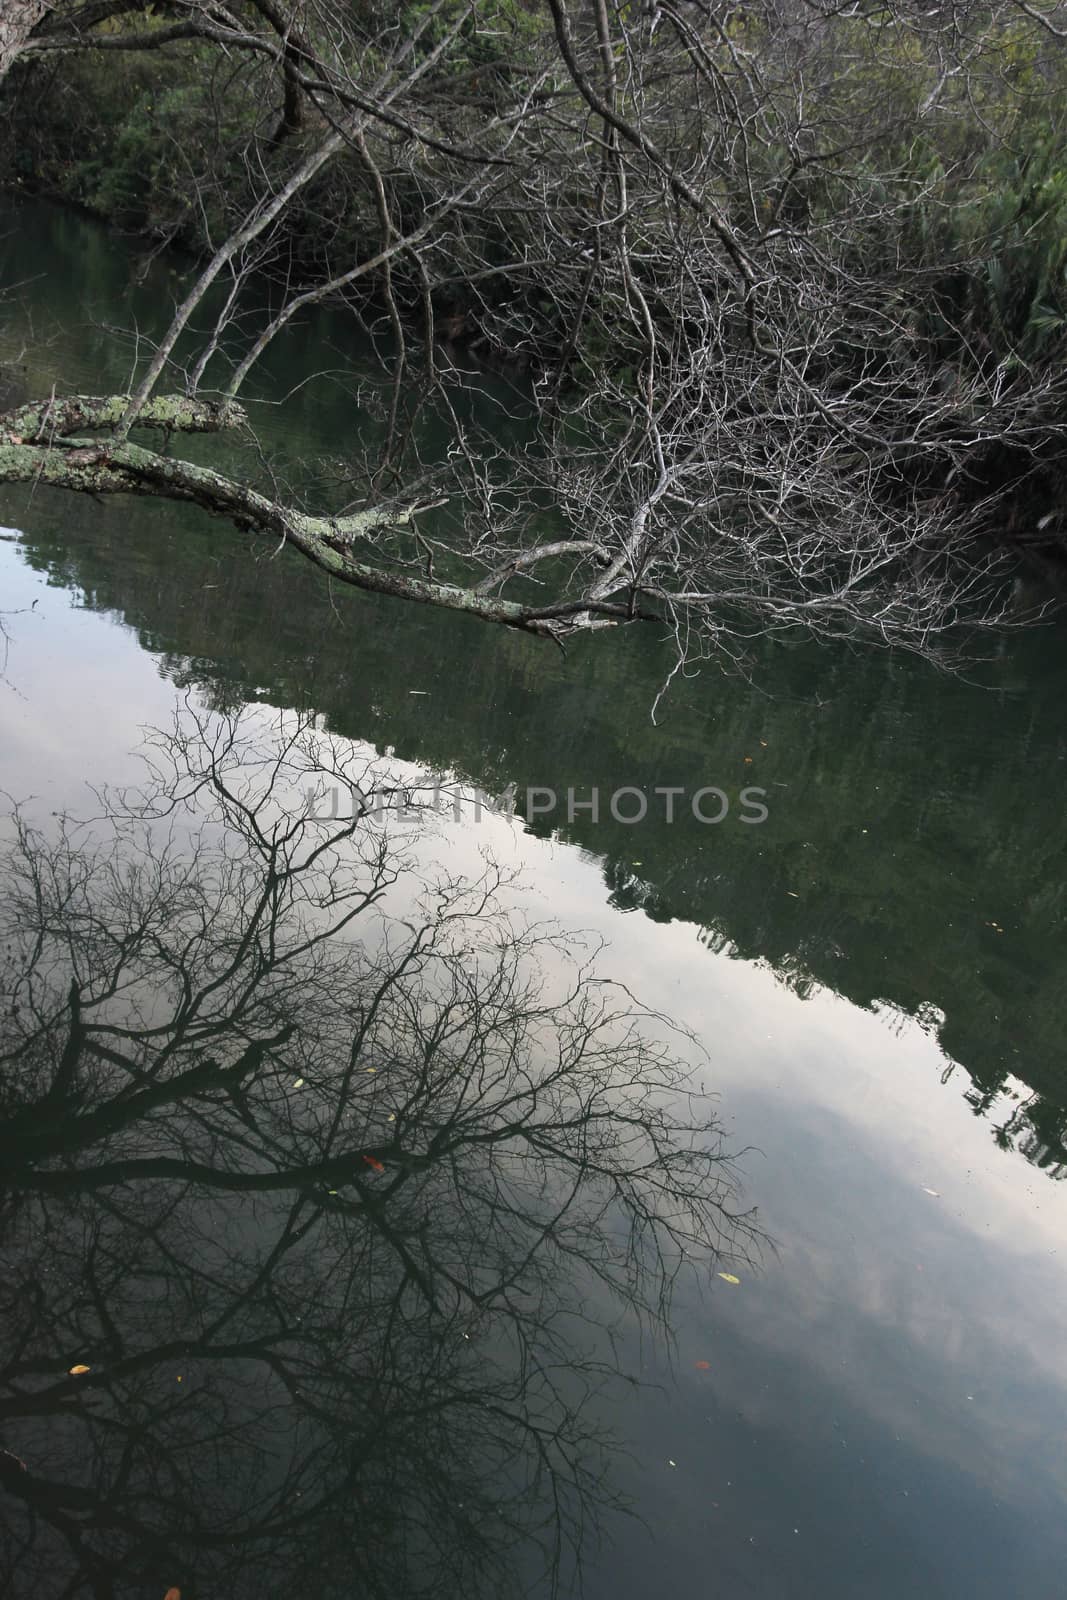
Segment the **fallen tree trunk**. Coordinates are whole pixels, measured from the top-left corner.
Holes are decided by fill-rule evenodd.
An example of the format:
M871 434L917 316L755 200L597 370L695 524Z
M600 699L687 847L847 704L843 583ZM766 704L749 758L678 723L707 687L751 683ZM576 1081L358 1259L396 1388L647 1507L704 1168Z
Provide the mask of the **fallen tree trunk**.
M13 445L47 442L82 431L113 428L120 422L131 402L128 395L97 397L74 395L26 404L0 416L0 441ZM172 432L214 432L247 424L247 416L242 407L231 401L213 402L175 395L152 398L140 409L137 426Z
M243 531L259 533L291 546L336 580L365 591L469 613L480 619L543 635L557 635L560 623L590 609L586 601L537 608L486 594L475 588L441 582L355 559L350 547L358 539L371 537L383 529L410 526L420 508L418 504L373 506L345 516L313 515L272 498L209 467L158 453L113 437L71 437L75 429L110 428L126 414L130 397L118 395L102 398L77 396L26 405L0 416L0 483L32 483L93 495L136 494L192 502L214 515L225 516ZM247 421L244 409L232 401L207 402L171 395L149 399L136 415L135 427L187 432L211 432L240 427ZM594 609L607 620L633 618L632 608L606 602Z

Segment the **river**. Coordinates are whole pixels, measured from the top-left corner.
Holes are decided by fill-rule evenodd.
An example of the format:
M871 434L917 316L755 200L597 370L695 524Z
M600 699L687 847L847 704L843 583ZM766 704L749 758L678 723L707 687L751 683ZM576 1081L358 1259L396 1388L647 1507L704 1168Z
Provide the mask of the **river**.
M760 654L748 678L714 669L675 684L654 725L649 710L671 660L655 631L598 633L568 651L431 610L330 588L319 573L185 507L129 500L103 504L22 488L0 493L0 520L19 535L0 544L0 606L8 636L0 699L0 788L42 817L87 810L86 785L131 782L143 727L167 727L186 702L208 718L306 713L344 747L498 795L508 787L600 796L600 809L443 826L444 856L469 880L489 846L522 875L524 904L605 946L597 961L651 1009L688 1029L761 1236L705 1279L680 1278L670 1319L673 1341L620 1325L620 1362L643 1382L608 1385L590 1404L625 1450L605 1471L637 1516L606 1510L602 1537L560 1568L561 1593L596 1600L656 1593L721 1599L1061 1596L1067 1545L1067 1260L1062 1249L1067 1208L1067 927L1064 914L1067 639L1062 624L1006 636L964 677L879 652L779 645ZM5 378L16 393L45 394L53 379L93 393L124 385L134 343L107 330L154 327L181 264L149 263L92 220L30 201L7 203L0 241ZM279 344L257 395L266 443L290 463L344 453L372 439L346 386L304 383L344 352L345 326L325 310ZM4 1547L10 1593L149 1596L179 1582L143 1553L107 1577L109 1555L128 1535L50 1490L54 1519L23 1521ZM297 1569L312 1594L365 1593L423 1594L424 1557L403 1571L393 1546L357 1525L348 1555L316 1524L303 1534L302 1567L272 1567L274 1545L255 1546L244 1565L251 1593L283 1597ZM183 1540L181 1476L136 1491L161 1550ZM611 814L612 794L683 790L673 822L657 802L634 823ZM504 1597L546 1585L519 1546L493 1580ZM687 800L700 788L721 788L733 803L721 823L699 821ZM27 1351L0 1351L0 1395L17 1396ZM0 1398L0 1444L33 1470L15 1409L9 1435ZM762 789L767 820L743 824L735 798L745 786ZM223 1596L186 1552L182 1595ZM458 1555L432 1592L479 1592ZM432 1493L434 1466L389 1487L394 1498ZM333 1562L351 1559L353 1588L338 1587ZM493 1457L477 1432L454 1448ZM59 1402L51 1438L73 1426ZM18 1319L8 1303L0 1330L6 1342Z

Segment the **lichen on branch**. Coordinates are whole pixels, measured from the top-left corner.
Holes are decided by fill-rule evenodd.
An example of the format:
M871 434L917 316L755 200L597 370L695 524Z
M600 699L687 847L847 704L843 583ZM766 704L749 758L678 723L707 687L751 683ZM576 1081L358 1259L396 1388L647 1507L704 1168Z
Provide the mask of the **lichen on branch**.
M115 428L131 405L129 395L119 394L103 397L72 395L28 403L0 415L0 438L9 445L43 443L77 433ZM153 397L139 411L134 426L172 432L216 432L244 426L248 420L245 410L232 400L214 401L173 394Z

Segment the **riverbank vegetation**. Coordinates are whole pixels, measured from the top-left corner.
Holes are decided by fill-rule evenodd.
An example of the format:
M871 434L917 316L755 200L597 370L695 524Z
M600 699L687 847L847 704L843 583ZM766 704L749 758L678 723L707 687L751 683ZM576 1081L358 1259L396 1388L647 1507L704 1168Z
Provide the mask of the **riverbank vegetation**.
M185 248L178 309L122 398L79 403L80 431L60 424L52 405L7 418L0 475L89 491L175 495L295 547L339 580L561 638L578 629L648 618L674 631L680 660L741 655L753 633L858 634L925 653L951 648L960 625L1003 621L1006 543L1057 549L1061 539L1067 297L1067 21L1049 5L851 6L772 0L745 6L437 0L389 11L370 3L183 0L145 7L52 5L26 29L7 80L7 167L14 180L77 201L140 236ZM333 497L270 475L239 478L130 441L175 389L241 429L254 426L255 367L277 337L322 299L346 303L381 360L382 385L361 384L359 405L385 419L372 460L351 464ZM536 414L535 442L516 452L468 427L457 412L457 346L526 366ZM418 417L429 408L451 432L446 460L424 458Z

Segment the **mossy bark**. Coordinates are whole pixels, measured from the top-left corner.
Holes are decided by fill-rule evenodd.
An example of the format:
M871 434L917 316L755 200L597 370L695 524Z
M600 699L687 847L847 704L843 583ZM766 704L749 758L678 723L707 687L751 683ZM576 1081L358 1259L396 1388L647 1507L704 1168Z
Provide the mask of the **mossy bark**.
M73 395L24 405L0 416L0 438L9 444L38 443L84 431L111 429L119 423L129 406L130 398L126 395L99 397ZM205 401L180 395L165 395L150 399L140 410L137 426L171 432L215 432L244 425L248 420L243 408L232 401Z
M363 590L469 613L482 619L541 634L554 632L551 616L509 600L489 596L460 585L443 583L357 560L348 547L355 538L366 537L381 528L411 523L416 507L371 507L341 518L306 513L275 500L211 468L106 437L71 436L74 427L107 429L123 417L129 398L121 395L99 399L77 396L21 407L0 417L0 482L30 482L92 495L135 494L189 501L246 529L290 545L338 581ZM165 395L148 401L137 417L136 426L179 431L210 431L242 425L246 413L232 401L218 404Z

